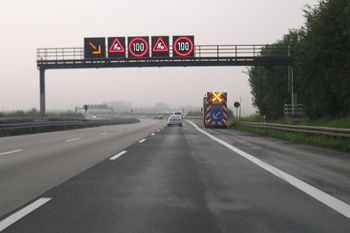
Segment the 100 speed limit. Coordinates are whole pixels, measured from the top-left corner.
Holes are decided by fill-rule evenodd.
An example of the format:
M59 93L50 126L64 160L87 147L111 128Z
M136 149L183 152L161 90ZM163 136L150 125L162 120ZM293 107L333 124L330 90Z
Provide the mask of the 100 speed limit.
M193 36L187 36L189 37L184 36L180 36L178 37L173 37L174 44L173 49L174 47L174 57L189 57L194 56L194 51Z
M147 57L149 56L148 51L148 38L138 37L134 37L136 38L129 38L129 52L131 56L136 57Z

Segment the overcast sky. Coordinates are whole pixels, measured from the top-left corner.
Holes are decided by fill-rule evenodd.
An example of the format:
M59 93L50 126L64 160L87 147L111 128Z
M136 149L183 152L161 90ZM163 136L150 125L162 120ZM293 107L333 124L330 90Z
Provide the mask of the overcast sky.
M0 14L1 30L0 83L0 111L27 110L35 107L39 110L40 106L39 81L39 72L36 66L36 48L84 47L84 37L106 37L151 36L166 35L171 37L178 35L194 35L196 45L270 44L282 38L291 28L300 28L305 22L302 10L306 3L313 7L318 0L178 0L174 1L156 0L98 0L61 0L57 1L43 0L13 0L2 1ZM172 108L185 105L202 106L202 98L207 91L219 91L228 92L228 105L232 110L235 101L242 99L242 114L250 114L254 112L247 75L243 73L247 67L188 67L166 68L124 68L90 69L46 70L46 110L74 110L76 106L123 100L130 101L133 107L151 107L160 102L165 102Z

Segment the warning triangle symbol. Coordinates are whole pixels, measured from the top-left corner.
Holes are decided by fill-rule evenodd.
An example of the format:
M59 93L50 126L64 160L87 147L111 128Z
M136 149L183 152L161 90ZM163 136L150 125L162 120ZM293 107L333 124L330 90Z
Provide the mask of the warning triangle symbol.
M123 46L121 44L118 38L116 38L110 47L109 50L110 53L121 53L125 52L125 50Z
M153 51L156 52L164 52L168 51L168 48L165 43L161 37L159 37L159 38L155 44L154 48L153 46Z

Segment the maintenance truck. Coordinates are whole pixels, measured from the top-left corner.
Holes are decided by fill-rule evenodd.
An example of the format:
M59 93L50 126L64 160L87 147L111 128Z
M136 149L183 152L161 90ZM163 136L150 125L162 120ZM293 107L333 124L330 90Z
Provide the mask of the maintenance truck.
M204 124L205 128L212 127L219 127L228 128L229 125L227 121L227 92L207 92L206 96L203 99L203 112Z

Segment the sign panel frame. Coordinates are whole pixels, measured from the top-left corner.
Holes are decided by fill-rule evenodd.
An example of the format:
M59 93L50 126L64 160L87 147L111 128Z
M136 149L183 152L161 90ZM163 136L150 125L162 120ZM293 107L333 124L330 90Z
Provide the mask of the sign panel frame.
M128 37L128 58L149 58L149 37Z
M184 57L188 58L193 58L195 54L194 53L195 48L194 41L194 36L173 36L173 57L176 58L184 58Z
M169 36L153 36L151 37L152 53L152 57L165 57L169 58L169 47L170 49L169 42Z
M126 41L125 37L108 37L108 58L126 58L125 39Z
M84 58L86 59L105 58L106 58L106 42L105 37L97 37L93 38L84 38Z
M220 108L215 108L217 109L212 109L210 113L210 118L213 122L217 123L222 121L224 117L224 113L223 112Z

